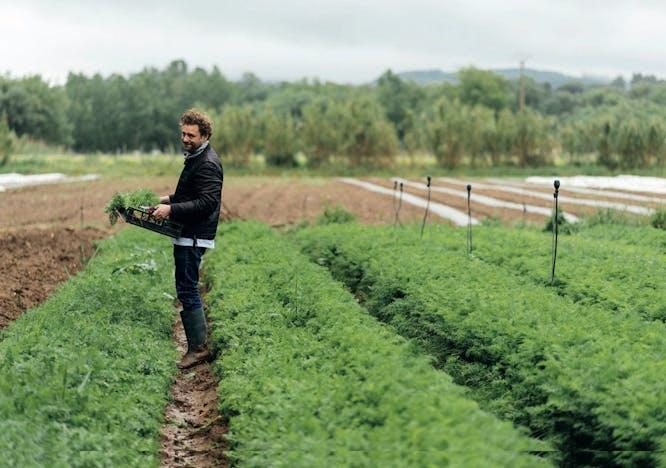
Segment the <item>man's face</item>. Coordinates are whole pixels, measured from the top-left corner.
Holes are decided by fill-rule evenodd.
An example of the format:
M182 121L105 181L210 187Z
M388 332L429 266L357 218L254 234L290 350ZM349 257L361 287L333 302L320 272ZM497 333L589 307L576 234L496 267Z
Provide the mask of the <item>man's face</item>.
M207 138L202 136L200 133L198 125L181 125L181 139L183 150L188 152L192 152L207 140Z

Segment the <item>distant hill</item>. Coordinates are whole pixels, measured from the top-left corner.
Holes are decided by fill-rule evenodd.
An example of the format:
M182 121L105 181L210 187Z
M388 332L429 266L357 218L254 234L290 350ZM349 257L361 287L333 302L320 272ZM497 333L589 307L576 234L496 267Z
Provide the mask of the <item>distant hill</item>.
M589 76L576 77L553 71L548 71L526 68L524 71L526 77L531 78L539 83L549 83L555 88L567 83L576 82L580 82L587 85L609 84L611 80L605 78ZM402 79L414 82L423 85L436 84L444 82L448 82L453 84L457 83L457 72L446 72L436 69L422 70L409 71L397 73ZM515 80L519 78L520 74L520 68L508 68L504 69L491 69L489 70L509 80Z
M430 70L422 70L402 72L397 74L401 79L408 81L412 81L422 85L437 84L444 82L457 83L457 72L445 72L435 69Z

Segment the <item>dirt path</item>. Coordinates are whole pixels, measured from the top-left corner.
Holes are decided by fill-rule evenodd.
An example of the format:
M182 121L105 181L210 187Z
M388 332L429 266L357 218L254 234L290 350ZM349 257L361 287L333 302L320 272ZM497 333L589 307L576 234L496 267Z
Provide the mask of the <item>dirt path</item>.
M226 444L224 438L227 428L218 413L217 380L209 363L205 363L178 373L172 388L172 401L168 406L165 413L165 422L162 427L161 450L161 467L224 467L229 465L224 455ZM186 351L187 343L182 323L179 316L173 330L178 350L181 354Z

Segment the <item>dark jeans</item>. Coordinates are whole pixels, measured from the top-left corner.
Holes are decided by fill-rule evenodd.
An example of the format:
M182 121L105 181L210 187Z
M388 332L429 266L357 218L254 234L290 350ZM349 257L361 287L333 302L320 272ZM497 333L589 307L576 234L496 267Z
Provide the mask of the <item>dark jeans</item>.
M174 245L175 279L177 296L183 307L187 311L202 308L202 304L198 289L199 283L199 269L202 257L207 249L202 247L195 247Z

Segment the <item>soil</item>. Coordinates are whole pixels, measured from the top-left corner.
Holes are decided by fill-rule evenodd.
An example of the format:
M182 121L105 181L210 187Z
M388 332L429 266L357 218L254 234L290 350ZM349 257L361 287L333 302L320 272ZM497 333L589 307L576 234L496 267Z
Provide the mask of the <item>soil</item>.
M285 179L271 179L263 178L247 184L225 187L223 197L226 205L244 219L256 219L275 226L297 224L303 220L314 221L323 213L327 205L333 206L339 204L356 216L359 222L370 224L394 223L393 203L390 197L370 192L341 182L334 179L308 179L301 181ZM401 221L407 222L420 220L423 215L423 209L404 205L401 211Z
M218 411L217 379L214 374L210 363L204 363L178 373L171 390L172 400L165 411L165 422L162 427L161 448L161 467L195 467L199 468L218 467L225 467L229 465L224 453L228 447L224 437L227 431L227 426ZM178 317L174 329L174 337L179 353L184 354L187 348L186 338L180 317Z
M655 201L654 202L638 201L615 196L609 193L597 194L582 193L568 190L566 187L561 187L559 192L563 196L580 199L607 201L616 203L634 205L652 207L657 207L666 201L666 195L662 194L655 194L612 189L611 192L613 192L657 198L664 201L659 202ZM553 195L553 188L535 184L523 183L514 181L513 186L529 191L548 194ZM483 181L485 184L498 184L493 181ZM605 191L602 189L597 189L601 192Z
M146 187L161 195L171 193L177 181L177 175L156 177L133 177L27 187L9 190L0 194L0 243L3 247L0 259L0 272L4 283L0 293L0 328L29 308L43 302L57 285L82 268L86 257L91 255L93 240L102 238L127 226L122 222L110 227L103 208L114 193ZM390 197L366 191L331 178L235 177L227 175L223 192L222 218L256 219L277 227L292 225L305 220L313 222L323 213L327 205L339 204L354 214L360 222L371 224L394 223L393 201ZM510 224L517 221L543 223L541 216L520 211L489 207L476 203L471 207L475 218L494 217ZM494 190L477 189L473 192L515 202L549 207L553 204L547 200ZM466 200L433 191L431 199L466 212ZM402 222L421 222L423 209L403 204L400 216ZM563 203L563 209L577 215L588 215L596 212L597 208ZM366 178L387 188L393 188L388 179ZM436 184L460 190L459 185L436 180ZM407 192L423 197L426 191L408 188ZM429 222L447 222L435 216L429 216ZM577 198L595 198L573 193L568 193Z
M473 217L480 220L487 218L494 218L510 224L521 221L528 222L543 223L545 219L543 216L532 213L523 213L522 211L484 205L479 203L475 203L472 195L471 211ZM431 200L451 207L463 212L467 214L467 202L465 198L451 195L439 192L431 191ZM427 190L411 187L404 187L405 192L427 199ZM393 183L387 179L367 179L367 180L384 187L391 188ZM465 188L456 187L450 187L465 193ZM436 221L436 217L431 215L429 221ZM438 181L437 185L441 185Z
M2 288L0 288L0 329L19 316L26 310L40 304L51 294L58 284L63 282L83 268L94 252L93 241L105 236L106 232L93 228L76 229L68 228L52 228L47 230L35 229L24 230L20 232L0 232L0 276L2 280Z
M0 276L3 286L0 290L0 329L19 316L22 312L43 302L57 286L82 269L94 252L93 242L127 226L121 222L111 228L103 208L115 192L148 187L160 195L171 193L178 179L174 177L136 177L19 188L0 193ZM394 223L394 209L391 197L374 193L331 179L317 178L295 179L272 177L227 178L224 188L222 218L256 219L277 227L296 224L304 220L315 221L324 211L327 205L339 204L356 215L360 222L371 224ZM172 389L172 402L166 410L166 421L162 430L162 466L173 467L194 466L199 467L227 466L229 461L224 458L226 422L219 416L215 378L210 364L206 363L178 374ZM517 220L543 222L543 217L522 212L473 204L473 216L480 219L491 216L510 223ZM474 191L504 200L543 206L552 206L547 200L492 190ZM431 199L466 212L466 199L434 192ZM403 204L400 218L402 222L421 222L423 209ZM174 328L174 338L180 351L185 352L186 342L180 318ZM595 208L569 204L563 209L579 215L595 213ZM367 178L373 182L389 188L394 184L387 179ZM423 197L426 191L408 188L408 192ZM437 185L455 188L459 186L437 181ZM431 215L428 222L447 222Z
M103 229L109 229L108 217L104 212L104 208L115 192L134 190L138 188L149 188L160 194L172 193L177 179L173 177L164 177L144 178L132 178L78 182L63 184L52 184L12 189L0 194L0 231L16 231L28 227L46 228L57 227L72 227L93 226Z
M477 193L499 199L519 203L524 203L537 206L548 207L553 207L553 201L526 195L496 190L474 188L474 184L472 181L473 193ZM601 208L590 206L580 205L574 204L560 203L560 207L565 211L583 217L596 213ZM452 184L442 181L437 181L436 185L460 190L460 186L456 184ZM569 193L565 195L575 198L581 198L573 196L575 194ZM566 193L561 192L563 196Z
M121 221L111 228L103 208L116 191L127 191L145 187L159 194L172 193L178 176L169 177L135 177L27 187L9 190L0 194L0 275L3 280L3 287L0 291L0 329L23 312L43 302L59 284L84 267L86 258L92 254L92 241L103 238L127 226ZM224 181L222 218L258 219L275 226L295 224L304 219L313 221L323 213L327 204L340 204L355 214L360 222L376 224L393 221L393 211L391 198L373 194L331 179L296 179L261 177L243 177ZM421 209L403 207L401 219L405 221L421 219Z

